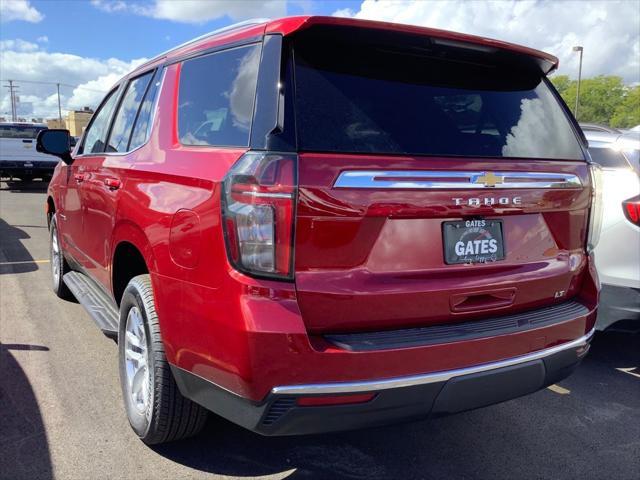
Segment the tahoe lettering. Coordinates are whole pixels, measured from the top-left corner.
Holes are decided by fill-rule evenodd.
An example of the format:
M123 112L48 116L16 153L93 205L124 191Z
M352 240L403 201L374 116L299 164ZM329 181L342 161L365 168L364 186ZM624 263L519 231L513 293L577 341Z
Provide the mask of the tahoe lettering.
M487 206L500 205L521 205L521 200L522 202L520 195L512 198L506 197L486 197L482 198L476 197L466 199L458 197L453 198L456 206L466 205L473 207Z

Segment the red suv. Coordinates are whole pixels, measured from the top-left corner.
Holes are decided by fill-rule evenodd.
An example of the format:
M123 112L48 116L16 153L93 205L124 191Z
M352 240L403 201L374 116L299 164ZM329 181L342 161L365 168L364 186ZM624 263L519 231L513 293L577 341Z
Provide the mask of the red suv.
M284 435L342 430L463 411L531 393L570 375L587 352L594 325L599 286L590 253L598 233L597 171L590 164L581 130L545 76L557 66L557 59L542 52L494 40L431 29L359 20L308 16L240 24L206 35L152 59L121 80L104 99L73 153L66 130L46 130L38 136L38 150L62 157L49 187L47 203L54 291L60 296L74 295L104 332L118 339L121 382L127 414L134 431L149 445L185 437L201 429L207 409L262 435Z

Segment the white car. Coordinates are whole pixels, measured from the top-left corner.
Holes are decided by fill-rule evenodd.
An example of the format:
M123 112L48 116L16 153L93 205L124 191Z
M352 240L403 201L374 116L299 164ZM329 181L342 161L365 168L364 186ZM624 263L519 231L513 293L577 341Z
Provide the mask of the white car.
M36 151L36 139L39 132L48 128L45 123L3 122L0 126L0 177L18 178L24 181L30 181L37 177L49 181L59 160L54 157Z
M597 328L602 331L608 328L640 330L640 174L638 170L637 154L640 149L640 141L626 135L585 132L589 145L589 151L593 161L602 165L602 186L603 220L600 240L595 249L595 261L602 287L598 315Z

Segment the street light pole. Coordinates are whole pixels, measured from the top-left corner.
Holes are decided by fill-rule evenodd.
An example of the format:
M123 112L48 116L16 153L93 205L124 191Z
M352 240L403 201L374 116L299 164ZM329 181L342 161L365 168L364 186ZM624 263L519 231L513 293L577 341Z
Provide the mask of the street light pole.
M576 120L578 119L579 105L580 88L581 80L581 75L583 55L583 46L574 46L573 49L574 52L579 52L579 66L577 86L576 99L574 114Z
M57 88L57 96L59 115L59 121L61 128L62 126L61 105L60 96L60 84L58 83L56 84Z

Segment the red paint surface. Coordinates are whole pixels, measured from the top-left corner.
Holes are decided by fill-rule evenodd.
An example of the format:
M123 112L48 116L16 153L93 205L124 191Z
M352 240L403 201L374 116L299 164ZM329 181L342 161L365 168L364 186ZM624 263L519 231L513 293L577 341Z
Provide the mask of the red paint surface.
M228 263L221 226L220 185L224 176L246 149L179 145L176 132L176 107L179 64L168 66L149 143L128 155L78 156L72 166L58 165L48 191L59 215L62 247L110 292L113 253L121 242L131 243L142 253L150 272L168 361L253 400L261 400L275 385L379 379L464 367L520 355L572 340L587 333L594 326L598 287L592 260L586 261L576 273L568 270L568 254L583 251L589 202L589 180L585 163L568 162L489 160L306 154L300 155L300 181L295 252L296 283L254 279L234 271ZM340 170L349 168L550 171L577 174L586 186L585 190L499 192L522 196L522 206L501 209L472 209L452 206L452 192L349 191L330 188ZM564 323L520 333L457 343L403 349L353 353L330 346L316 333L324 331L367 330L469 320L553 303L553 292L563 289L586 304L593 313ZM451 266L443 265L440 224L445 219L459 219L472 215L504 218L507 260L495 265ZM556 63L555 57L500 42L415 27L403 27L341 19L298 17L240 30L187 46L170 57L269 32L289 33L318 22L405 30L508 48ZM511 304L452 313L451 306L463 295L516 289ZM106 178L119 180L121 187L114 190L105 185ZM474 192L474 197L495 196L496 191Z

